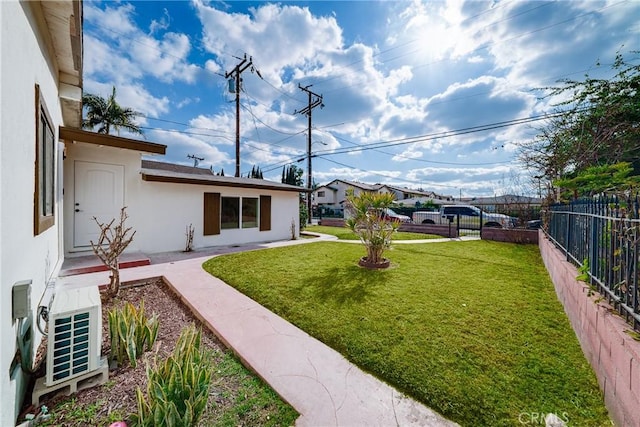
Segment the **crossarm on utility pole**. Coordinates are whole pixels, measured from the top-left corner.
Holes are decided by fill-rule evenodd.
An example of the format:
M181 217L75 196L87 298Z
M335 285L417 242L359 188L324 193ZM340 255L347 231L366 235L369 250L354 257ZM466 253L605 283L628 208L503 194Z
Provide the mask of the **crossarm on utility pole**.
M310 85L303 87L299 83L299 89L300 89L308 94L308 105L300 111L295 112L306 115L307 115L308 119L307 159L307 187L308 191L307 198L308 224L312 223L312 160L311 162L312 154L312 110L318 106L324 107L322 95L317 94L309 90Z
M236 114L236 145L235 150L236 154L235 177L240 177L240 92L241 76L242 72L252 66L252 56L247 60L246 52L244 57L239 64L236 65L233 70L225 73L225 78L228 78L233 75L235 82L235 92Z

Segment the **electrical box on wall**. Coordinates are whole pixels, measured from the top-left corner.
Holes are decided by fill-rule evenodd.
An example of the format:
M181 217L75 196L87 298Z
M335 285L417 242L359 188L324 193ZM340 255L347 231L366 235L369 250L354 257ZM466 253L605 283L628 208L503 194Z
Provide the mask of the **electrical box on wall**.
M28 317L31 310L31 302L30 298L31 294L31 288L32 280L24 280L14 283L12 290L12 316L13 320Z

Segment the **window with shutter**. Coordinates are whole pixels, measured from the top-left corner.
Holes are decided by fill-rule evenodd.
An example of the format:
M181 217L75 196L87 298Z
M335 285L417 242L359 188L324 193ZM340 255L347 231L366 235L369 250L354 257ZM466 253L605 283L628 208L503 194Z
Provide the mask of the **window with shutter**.
M261 195L260 198L260 214L259 212L260 220L260 224L259 231L267 231L271 230L271 196Z
M204 220L203 235L215 235L220 234L220 219L221 215L220 210L220 193L204 193Z

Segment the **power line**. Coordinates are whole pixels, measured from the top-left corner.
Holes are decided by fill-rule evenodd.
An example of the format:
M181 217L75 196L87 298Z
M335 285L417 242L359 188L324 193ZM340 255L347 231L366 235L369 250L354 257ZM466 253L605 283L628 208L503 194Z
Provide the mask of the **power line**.
M152 130L162 132L166 132L175 133L194 136L203 136L215 138L222 138L234 142L230 137L222 135L209 134L177 130L173 129L159 128L153 127L139 126L140 129L148 130Z
M470 163L462 163L450 162L436 161L411 157L400 154L384 151L380 149L374 149L374 151L382 154L404 158L408 160L419 162L438 164L446 165L469 166L479 166L501 164L507 163L511 163L512 160L496 162ZM363 146L363 145L346 139L341 137L336 136L327 132L335 138L360 148L354 151L359 151Z
M195 127L189 124L185 123L168 120L150 117L151 116L142 115L140 116L150 120L158 121L162 122L179 125L187 127L190 129L199 130L203 130L213 132L217 132L223 135L233 135L233 133L221 131L216 129L209 128ZM161 128L154 128L148 127L145 129L163 129ZM184 132L187 133L189 132Z
M351 169L363 172L368 174L390 179L397 179L399 178L394 176L383 174L381 173L360 168L350 165L325 158L321 159L350 169ZM441 184L433 182L421 180L420 182L409 180L404 177L403 181L408 182L415 185L422 185L425 183L432 186L438 187L453 188L458 189L460 186L453 186L445 184Z
M329 156L354 152L363 151L374 150L382 148L432 140L442 138L446 138L502 128L529 123L561 116L568 113L564 111L559 113L546 114L481 125L453 130L404 138L378 142L365 145L360 145L354 148L347 148L335 150L320 150L314 153L313 157L322 158ZM485 164L450 163L451 165L470 166L480 166ZM270 171L272 166L268 166L264 171ZM293 157L285 164L293 162ZM500 164L503 162L496 162L490 164Z
M318 156L333 155L359 151L367 151L385 147L389 147L419 142L423 142L440 138L446 138L491 130L539 121L568 114L565 112L558 112L560 113L547 114L516 119L458 129L454 130L403 138L378 142L355 148L348 148L333 150L321 150L315 153Z
M285 135L294 136L299 134L306 131L305 130L305 129L302 130L297 132L291 133L293 132L288 132L273 128L273 127L266 123L255 115L250 107L251 106L246 106L243 104L241 104L241 107L245 109L253 118L259 122L264 126L277 133L279 133Z

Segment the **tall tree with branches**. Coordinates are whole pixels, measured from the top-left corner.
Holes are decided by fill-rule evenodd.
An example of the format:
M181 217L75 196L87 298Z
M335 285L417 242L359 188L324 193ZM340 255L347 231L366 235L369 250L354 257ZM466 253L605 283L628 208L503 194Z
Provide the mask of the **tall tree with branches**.
M284 166L282 174L282 183L299 186L303 186L302 176L304 172L302 168L299 168L295 165L291 165L289 166Z
M96 217L92 217L100 229L100 234L97 242L90 241L91 247L96 255L110 271L110 282L107 291L107 295L111 297L116 297L120 289L119 260L120 256L132 241L136 231L130 227L126 227L125 222L128 217L125 206L120 210L120 217L117 223L115 218L107 223L102 223Z
M118 104L116 100L116 89L114 85L111 95L106 99L98 95L88 93L83 95L83 106L86 110L86 117L83 121L82 127L88 129L93 129L97 127L97 133L110 134L113 129L119 134L120 129L124 129L136 134L145 135L140 127L134 122L135 118L141 116L141 114L128 107L123 107Z
M640 65L625 61L622 54L618 52L611 68L616 73L611 79L598 79L587 76L582 81L564 80L560 86L545 88L548 97L565 99L555 105L565 113L549 120L539 132L535 139L523 145L519 157L529 169L534 171L548 183L582 182L583 179L573 180L587 171L586 175L590 175L601 166L604 170L611 166L615 170L624 169L629 176L640 175Z

